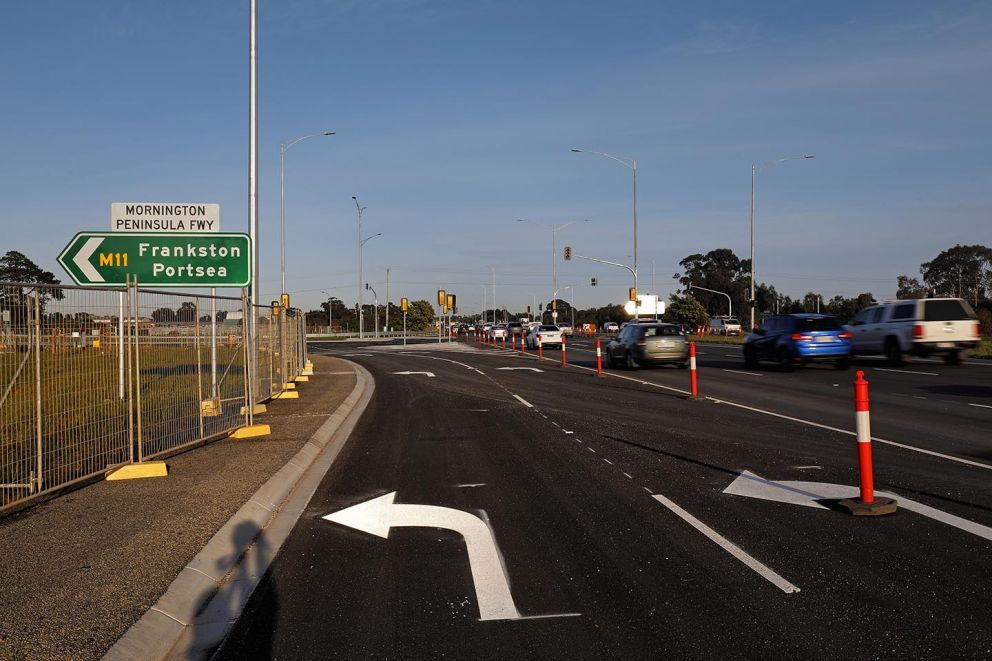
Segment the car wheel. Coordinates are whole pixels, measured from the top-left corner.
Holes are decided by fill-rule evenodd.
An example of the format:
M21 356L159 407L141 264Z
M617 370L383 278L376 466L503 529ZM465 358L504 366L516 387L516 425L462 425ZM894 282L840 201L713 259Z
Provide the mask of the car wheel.
M678 368L681 369L687 369L689 365L688 366L688 362L682 362L678 363Z
M789 351L785 346L779 349L777 356L777 360L780 367L783 371L792 371L794 368L793 360Z
M744 364L745 368L752 369L756 369L758 366L758 362L754 354L754 350L745 346L743 350L743 354Z
M903 363L902 353L897 340L891 337L886 340L885 353L887 359L890 365L895 366L901 366Z
M637 368L637 364L630 352L627 352L625 356L625 365L628 370L633 370Z
M838 360L835 364L835 368L838 370L847 370L850 365L850 358L843 358L845 359Z
M950 365L958 365L961 361L961 355L959 351L953 351L945 354L944 359L945 364Z
M612 353L608 352L606 354L606 359L607 367L613 369L617 369L617 364L613 357Z

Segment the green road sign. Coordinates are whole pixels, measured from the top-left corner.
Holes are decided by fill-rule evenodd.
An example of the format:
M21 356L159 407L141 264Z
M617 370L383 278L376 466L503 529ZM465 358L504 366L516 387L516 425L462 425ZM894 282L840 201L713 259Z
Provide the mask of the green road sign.
M249 236L238 233L158 234L80 232L58 256L58 261L76 283L83 286L125 286L128 274L136 278L140 287L244 287L250 283L252 251Z

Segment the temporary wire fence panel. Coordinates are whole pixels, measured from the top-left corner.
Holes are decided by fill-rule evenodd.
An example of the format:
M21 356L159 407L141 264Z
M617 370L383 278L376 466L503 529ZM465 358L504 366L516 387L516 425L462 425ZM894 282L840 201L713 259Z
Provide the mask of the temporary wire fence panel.
M302 372L302 316L296 309L275 314L268 308L248 309L242 298L146 290L87 288L0 282L0 511L43 493L98 475L109 469L180 449L221 435L245 424L249 413L250 314L256 314L257 352L255 401L264 402Z

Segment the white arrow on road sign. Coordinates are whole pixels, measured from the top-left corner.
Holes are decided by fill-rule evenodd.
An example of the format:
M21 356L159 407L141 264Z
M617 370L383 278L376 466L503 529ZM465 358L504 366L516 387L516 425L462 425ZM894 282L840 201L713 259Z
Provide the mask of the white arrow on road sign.
M724 493L809 507L828 509L818 501L860 497L860 492L858 487L830 483L797 481L774 481L763 478L749 471L744 471L722 492ZM988 540L992 542L992 528L965 519L891 493L876 491L876 495L880 495L898 500L900 509L908 510L957 528Z
M435 374L431 372L423 371L404 371L400 372L395 372L391 374L398 375L425 375L430 378L434 378Z
M535 372L541 373L544 371L540 369L532 367L499 367L498 370L529 370Z
M391 527L423 527L448 529L461 534L466 545L480 613L480 620L518 619L522 617L515 607L493 533L483 520L467 512L455 509L433 506L394 503L396 491L324 516L324 519L387 539Z
M89 261L90 258L103 242L104 239L100 237L92 237L87 240L79 251L73 258L73 262L90 281L95 282L105 282L105 280Z

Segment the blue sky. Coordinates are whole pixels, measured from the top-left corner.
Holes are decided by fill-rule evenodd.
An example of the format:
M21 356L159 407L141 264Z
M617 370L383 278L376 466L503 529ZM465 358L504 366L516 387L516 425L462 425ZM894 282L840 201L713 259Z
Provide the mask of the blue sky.
M558 233L578 253L626 263L632 258L630 172L614 162L568 151L574 146L637 158L639 174L639 260L642 291L649 291L653 260L660 294L668 295L681 257L725 246L746 257L749 247L750 165L790 154L815 153L816 160L783 163L758 175L757 277L796 297L805 293L892 296L898 274L917 275L919 264L956 243L992 245L992 103L992 5L981 2L583 2L392 0L259 0L261 298L272 299L278 290L278 144L304 134L333 129L338 135L301 142L287 153L287 284L297 304L315 307L324 289L352 304L357 294L355 194L366 207L366 234L384 233L365 246L366 279L385 297L385 268L392 268L391 297L430 298L439 286L458 293L462 310L478 309L496 267L498 303L518 307L550 297L552 224L590 218ZM247 232L247 2L38 1L7 4L0 32L0 196L0 250L18 249L67 280L54 258L76 230L107 229L112 201L195 201L220 203L223 230ZM575 303L582 307L622 301L630 278L620 269L575 261L559 264L559 285L576 284Z

